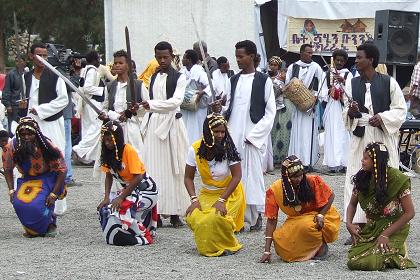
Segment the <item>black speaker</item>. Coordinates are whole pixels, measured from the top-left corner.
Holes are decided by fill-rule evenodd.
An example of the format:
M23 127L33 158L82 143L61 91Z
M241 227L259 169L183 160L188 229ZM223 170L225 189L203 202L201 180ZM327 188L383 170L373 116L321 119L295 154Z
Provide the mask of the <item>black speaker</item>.
M376 11L375 18L375 22L374 41L380 52L380 57L379 62L389 64L412 65L416 64L419 31L419 12L411 12L391 10L382 10Z

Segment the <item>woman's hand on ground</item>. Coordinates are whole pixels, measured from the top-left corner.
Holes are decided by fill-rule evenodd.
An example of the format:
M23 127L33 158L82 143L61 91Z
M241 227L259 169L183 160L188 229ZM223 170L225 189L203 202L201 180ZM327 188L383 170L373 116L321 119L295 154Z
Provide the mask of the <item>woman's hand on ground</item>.
M346 225L347 229L349 232L352 238L352 243L354 246L361 237L360 234L359 235L361 229L359 225L355 224L349 224L347 223Z
M268 254L264 253L260 259L260 263L270 263L271 261L271 254Z
M376 244L377 246L377 251L378 249L380 253L385 254L383 253L388 253L390 250L389 238L387 236L381 235L377 238Z
M110 202L109 198L104 198L99 204L97 207L97 211L98 211L102 208L108 206Z

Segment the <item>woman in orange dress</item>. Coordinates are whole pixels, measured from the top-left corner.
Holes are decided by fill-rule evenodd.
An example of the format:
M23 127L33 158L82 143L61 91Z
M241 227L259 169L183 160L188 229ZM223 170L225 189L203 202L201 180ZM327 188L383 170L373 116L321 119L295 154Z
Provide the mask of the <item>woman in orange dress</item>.
M302 163L296 156L293 155L286 158L281 167L282 178L273 183L266 193L266 208L265 212L267 219L265 249L260 261L268 263L271 259L271 245L273 240L276 252L284 262L290 262L305 261L311 259L317 259L322 260L326 259L328 252L328 248L327 244L337 240L340 224L340 216L336 209L332 204L334 199L334 194L330 187L323 181L321 177L314 175L305 175ZM287 215L287 219L281 226L276 229L279 208Z

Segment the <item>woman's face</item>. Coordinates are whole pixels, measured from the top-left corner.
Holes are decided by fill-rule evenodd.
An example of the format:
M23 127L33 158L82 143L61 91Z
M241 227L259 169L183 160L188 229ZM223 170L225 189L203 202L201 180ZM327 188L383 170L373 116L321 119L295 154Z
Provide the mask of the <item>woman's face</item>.
M300 185L301 182L303 178L304 173L302 172L299 173L292 177L290 177L290 180L293 186L295 187L299 185Z
M279 65L273 61L269 63L269 70L277 74L277 73L279 69Z
M221 124L213 128L212 129L213 134L216 142L218 143L222 143L224 139L226 134L226 130L225 125Z
M365 171L373 171L373 166L374 164L372 159L369 155L368 152L364 152L363 155L363 157L361 161L362 165L362 169Z
M103 140L102 140L105 146L108 150L114 150L114 142L111 135L107 134L106 133L103 137Z

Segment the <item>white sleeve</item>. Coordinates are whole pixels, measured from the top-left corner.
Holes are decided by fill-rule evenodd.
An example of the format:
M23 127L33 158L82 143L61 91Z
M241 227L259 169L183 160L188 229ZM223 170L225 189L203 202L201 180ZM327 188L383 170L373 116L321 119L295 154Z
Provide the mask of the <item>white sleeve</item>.
M187 84L185 75L182 74L178 79L175 91L173 97L170 98L166 100L149 100L148 102L150 107L150 111L152 112L165 114L175 110L182 104L184 97L186 85Z
M40 119L45 119L54 115L62 111L67 105L69 101L67 91L66 85L63 79L59 78L58 78L56 86L57 97L53 100L47 103L45 103L35 106L34 107Z
M188 154L186 160L186 164L193 167L196 167L196 160L195 151L193 147L191 145L188 150Z
M104 87L98 87L97 84L96 84L99 78L98 76L99 74L96 68L90 67L94 69L91 70L86 68L85 81L83 88L84 93L87 94L93 95L102 96L104 89Z

